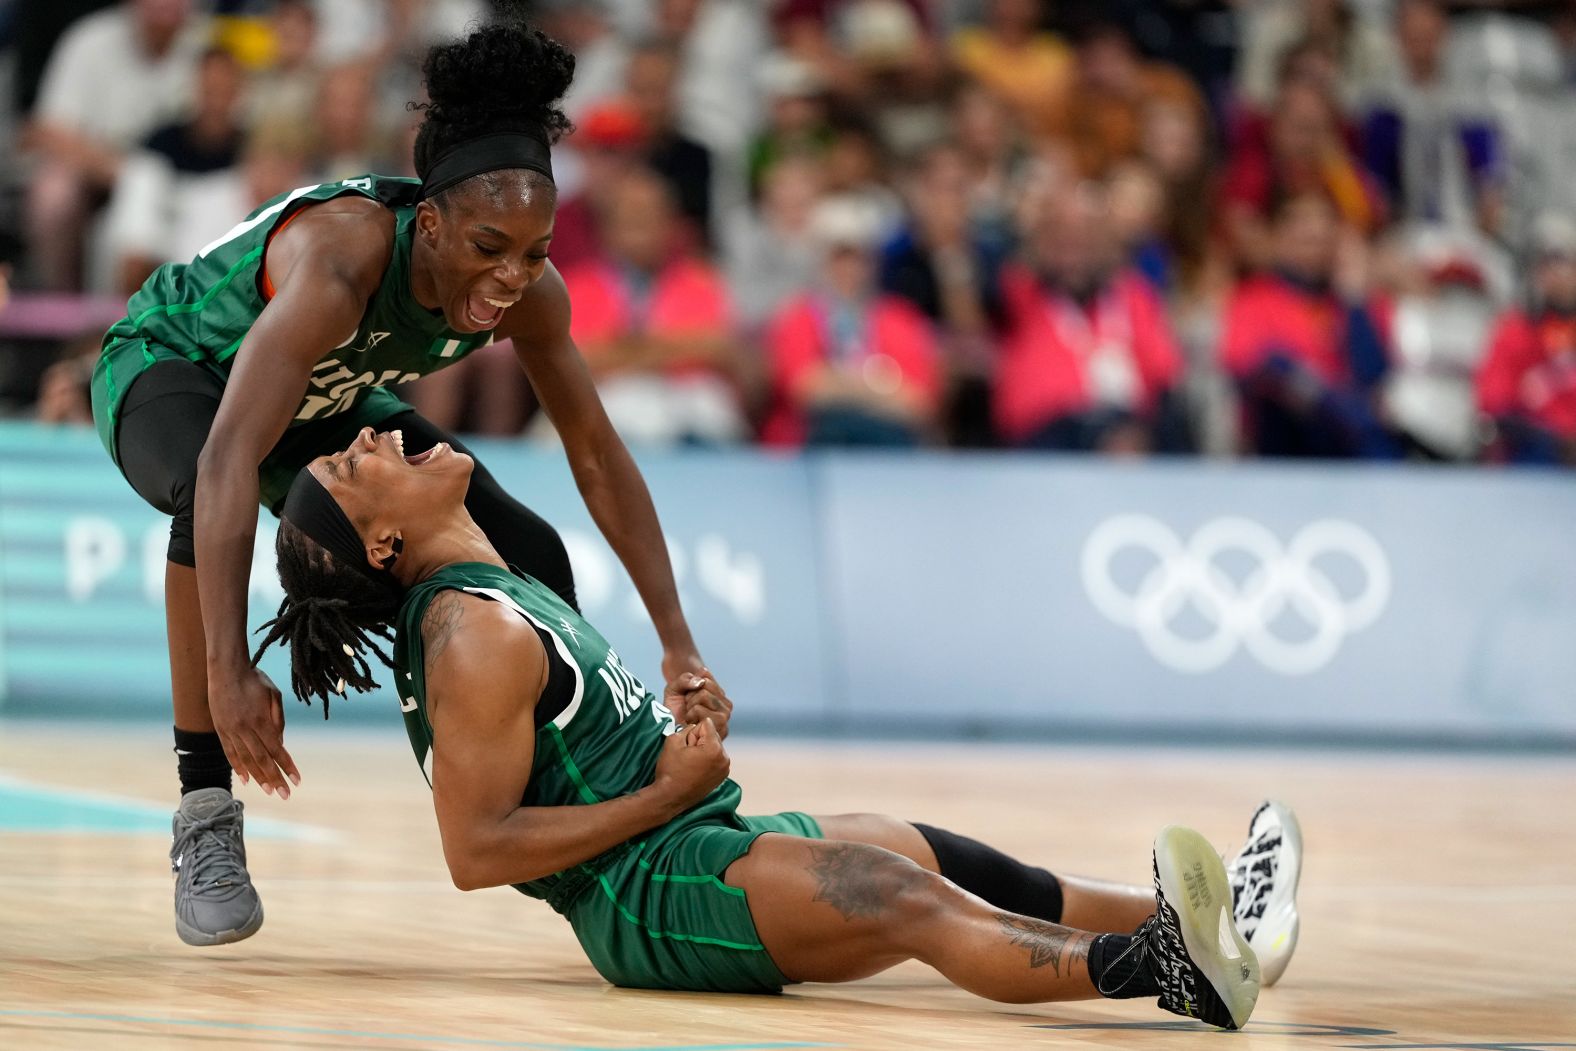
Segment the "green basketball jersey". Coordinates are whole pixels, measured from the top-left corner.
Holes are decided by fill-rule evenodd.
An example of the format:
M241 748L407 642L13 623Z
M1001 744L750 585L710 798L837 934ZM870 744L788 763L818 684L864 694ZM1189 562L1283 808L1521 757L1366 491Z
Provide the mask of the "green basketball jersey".
M282 223L309 205L350 195L378 200L395 214L395 237L392 255L382 279L356 329L318 361L292 425L348 411L367 391L408 382L456 361L492 340L491 332L460 334L447 328L443 316L420 307L411 293L410 262L418 181L369 175L337 182L299 188L266 203L204 249L190 263L162 265L128 301L128 315L109 329L94 375L96 421L102 442L114 453L115 424L125 391L142 371L160 360L189 360L227 381L235 354L266 303L263 287L263 258L269 236Z
M664 739L674 731L674 715L628 671L605 639L571 607L542 583L485 563L462 563L446 567L408 591L397 620L395 648L397 686L408 736L430 784L433 733L428 717L421 621L429 604L440 591L450 588L485 597L513 609L543 637L550 661L562 661L573 674L573 692L563 711L537 727L534 758L521 806L564 806L592 804L635 792L651 783ZM561 908L600 871L621 856L632 844L624 844L587 864L518 886L517 890ZM727 779L696 806L675 821L645 834L641 842L657 842L668 832L699 820L745 827L736 815L741 790ZM521 683L522 702L530 685Z

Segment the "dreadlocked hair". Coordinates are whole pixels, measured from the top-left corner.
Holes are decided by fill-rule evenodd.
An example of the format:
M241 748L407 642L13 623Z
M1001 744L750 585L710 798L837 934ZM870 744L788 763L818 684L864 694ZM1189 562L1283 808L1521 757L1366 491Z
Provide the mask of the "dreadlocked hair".
M566 48L539 31L516 21L502 21L477 29L464 38L432 47L422 64L429 102L411 106L426 113L413 146L416 175L425 179L433 162L448 148L486 134L513 130L544 136L550 145L573 127L560 103L574 76L575 58Z
M331 554L288 521L280 521L276 541L279 579L286 595L275 617L257 630L267 632L252 661L255 666L268 648L277 642L289 647L291 658L291 686L297 698L310 705L312 695L321 696L326 720L331 695L345 696L347 688L366 693L377 686L366 656L368 651L392 670L394 660L375 639L394 640L392 624L399 610L401 596L391 588L383 587L362 573L339 565Z

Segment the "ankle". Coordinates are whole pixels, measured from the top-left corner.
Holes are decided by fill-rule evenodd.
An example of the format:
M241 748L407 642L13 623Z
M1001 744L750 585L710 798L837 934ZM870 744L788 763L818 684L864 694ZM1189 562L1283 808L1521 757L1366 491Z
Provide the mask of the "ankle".
M1134 947L1136 935L1103 934L1096 938L1090 947L1088 959L1089 976L1097 991L1106 998L1119 999L1158 996L1162 990L1147 966L1147 954L1142 947Z
M232 791L232 770L217 733L211 732L187 731L175 726L174 737L182 795L204 788L221 788Z

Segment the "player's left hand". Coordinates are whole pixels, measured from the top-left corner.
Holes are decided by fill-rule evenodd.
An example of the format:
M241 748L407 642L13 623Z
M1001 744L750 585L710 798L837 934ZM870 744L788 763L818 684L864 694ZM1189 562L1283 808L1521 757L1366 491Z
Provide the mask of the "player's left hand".
M668 683L664 694L663 703L673 714L679 725L696 724L706 717L711 718L720 738L726 738L733 704L707 668L702 668L700 672L682 672Z

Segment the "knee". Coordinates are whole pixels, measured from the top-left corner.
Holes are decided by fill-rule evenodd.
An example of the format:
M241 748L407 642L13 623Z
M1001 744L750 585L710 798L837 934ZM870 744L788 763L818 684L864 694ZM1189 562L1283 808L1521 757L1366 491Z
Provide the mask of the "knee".
M911 872L905 873L901 882L893 888L891 909L893 920L903 928L917 931L928 927L955 908L958 889L946 879L908 861Z

